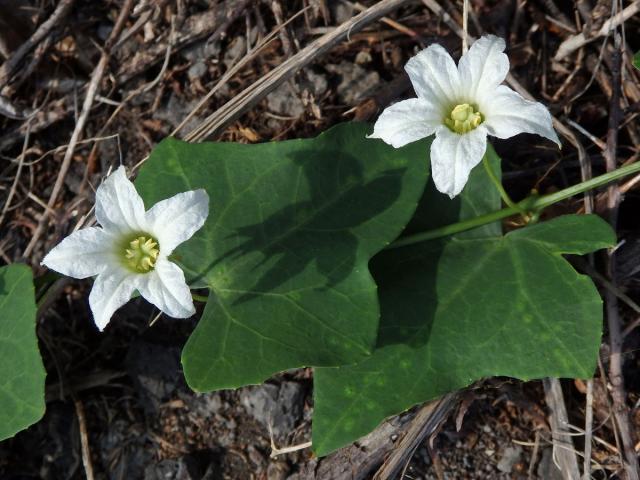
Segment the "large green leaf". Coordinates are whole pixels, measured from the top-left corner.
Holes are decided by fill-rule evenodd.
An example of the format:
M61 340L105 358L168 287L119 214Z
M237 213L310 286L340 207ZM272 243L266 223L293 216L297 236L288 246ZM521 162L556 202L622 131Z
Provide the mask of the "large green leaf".
M640 70L640 51L639 51L634 54L632 62L633 66L637 69Z
M205 187L210 196L210 215L203 229L175 253L193 285L210 287L211 292L204 313L184 350L182 360L187 381L193 389L204 390L236 387L261 381L278 371L307 365L330 366L354 363L369 355L375 343L380 315L376 287L367 265L371 257L398 236L414 212L428 177L428 142L420 142L398 150L365 137L372 127L361 124L342 124L313 139L249 145L226 143L187 144L170 138L158 145L135 182L147 205L182 191Z
M590 377L594 372L601 335L602 305L598 292L589 278L577 273L560 254L567 253L581 254L612 245L616 238L607 223L595 216L566 216L501 235L499 231L477 230L453 237L383 252L373 259L372 270L379 286L382 316L377 348L373 355L356 365L337 368L317 368L314 375L315 403L313 426L313 443L316 453L322 455L351 442L375 428L384 418L488 376L503 375L525 380L549 376L566 377ZM473 215L498 208L498 201L486 202L493 186L477 170L460 201L457 219L450 211L430 210L436 224L449 223L472 215L471 205L482 205Z
M0 268L0 440L12 437L16 433L36 422L43 416L45 408L44 395L44 386L45 372L38 348L35 330L36 310L31 271L27 266L17 264Z

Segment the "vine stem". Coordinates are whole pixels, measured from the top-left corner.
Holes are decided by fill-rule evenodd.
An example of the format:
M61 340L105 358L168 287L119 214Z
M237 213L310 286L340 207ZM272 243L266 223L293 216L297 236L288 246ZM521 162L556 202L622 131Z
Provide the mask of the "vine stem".
M605 185L631 174L640 172L640 161L599 176L545 196L530 196L512 206L483 215L427 231L400 238L386 247L388 249L398 248L448 236L498 221L521 213L521 211L530 212L534 215L538 215L545 208L574 196Z
M208 297L196 294L192 292L191 295L194 301L199 302L205 303L208 301Z
M485 153L482 160L483 165L490 179L498 191L502 199L507 206L511 208L516 209L525 219L527 216L527 211L520 207L513 201L504 188L501 182L496 175L491 166L488 157Z

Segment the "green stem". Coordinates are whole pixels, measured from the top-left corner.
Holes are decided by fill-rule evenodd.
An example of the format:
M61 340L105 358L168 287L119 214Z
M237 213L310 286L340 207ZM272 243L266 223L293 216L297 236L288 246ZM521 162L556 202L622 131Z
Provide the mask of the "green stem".
M482 160L483 165L490 179L500 194L501 197L505 204L510 208L516 209L523 217L527 217L527 212L517 205L511 198L505 190L501 182L497 177L494 172L490 164L488 156L485 154Z
M194 301L205 303L208 301L208 297L200 295L194 294L196 293L191 293L191 295Z
M485 225L519 214L523 210L537 215L545 208L574 196L602 186L634 173L640 172L640 161L629 165L572 186L549 195L528 197L515 205L507 208L424 232L411 235L401 238L389 245L386 249L391 249L411 245L425 241L444 237Z

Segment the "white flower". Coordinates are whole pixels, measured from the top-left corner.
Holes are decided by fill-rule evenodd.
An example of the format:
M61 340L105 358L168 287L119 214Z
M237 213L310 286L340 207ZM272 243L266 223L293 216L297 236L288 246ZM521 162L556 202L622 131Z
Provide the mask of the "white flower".
M188 191L159 202L147 211L133 184L127 178L125 169L121 166L100 185L96 193L95 215L101 227L90 227L74 232L49 252L41 263L62 274L80 279L97 276L89 297L89 301L96 325L101 332L108 323L113 313L130 299L136 290L147 300L171 317L186 318L195 313L192 297L182 270L167 258L174 249L189 238L202 227L208 215L209 198L205 190Z
M486 136L490 135L504 139L523 132L539 134L561 145L553 127L550 113L542 104L526 100L506 86L501 85L509 71L509 61L504 53L505 41L499 37L488 35L477 40L460 60L458 66L442 46L433 44L409 60L405 68L416 92L418 98L401 101L383 111L376 123L371 138L379 138L396 148L429 136L435 133L435 138L431 146L432 176L437 189L452 198L461 192L468 179L471 169L481 161L486 149Z

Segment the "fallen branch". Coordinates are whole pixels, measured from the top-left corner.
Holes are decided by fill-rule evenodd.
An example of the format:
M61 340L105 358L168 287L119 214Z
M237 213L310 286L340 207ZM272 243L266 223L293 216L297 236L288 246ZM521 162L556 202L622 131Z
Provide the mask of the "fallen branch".
M85 474L87 480L94 480L94 475L88 436L86 424L86 419L83 405L78 398L74 402L79 428L81 444L82 463L84 468Z
M46 21L42 23L29 39L17 49L13 55L5 62L0 67L0 91L9 83L11 76L19 66L26 55L48 36L51 31L69 12L75 0L61 0L52 14Z
M383 480L395 478L401 470L410 460L416 450L425 438L429 438L435 435L446 420L449 414L457 402L458 396L458 392L453 392L443 396L439 399L425 404L421 408L416 415L407 431L399 444L393 451L372 479L377 480Z
M557 460L559 469L566 480L578 480L580 476L577 459L571 435L568 429L569 421L561 386L558 379L550 378L544 378L543 382L545 393L545 401L550 410L550 425L552 433L553 443L553 457Z
M557 61L561 60L576 50L593 41L601 37L607 36L611 30L615 28L640 11L640 0L636 0L619 13L607 20L597 32L588 37L583 32L568 38L561 43L555 55L553 60Z

